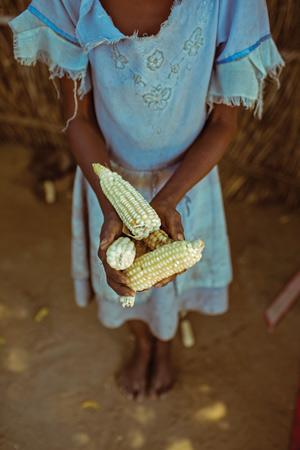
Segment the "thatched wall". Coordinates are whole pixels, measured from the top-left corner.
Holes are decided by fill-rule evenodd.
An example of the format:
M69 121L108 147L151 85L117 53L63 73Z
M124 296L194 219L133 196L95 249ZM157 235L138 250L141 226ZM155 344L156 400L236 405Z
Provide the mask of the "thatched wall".
M220 166L223 183L225 198L231 198L246 199L251 202L264 201L281 201L292 207L300 206L300 85L299 81L300 67L300 2L292 0L269 0L268 3L272 33L286 64L281 76L281 87L279 91L271 84L265 88L264 113L262 121L254 120L249 112L242 111L239 130L237 137L224 158Z
M241 112L240 128L236 138L220 165L225 197L243 199L253 202L260 201L280 201L292 206L298 206L300 202L300 147L299 143L300 133L300 90L299 85L300 61L300 2L293 0L268 0L272 33L287 65L281 76L281 88L278 92L274 86L268 86L265 93L264 117L262 121L254 120L249 112ZM55 88L49 80L46 67L38 64L34 69L20 66L14 60L12 54L12 39L11 32L5 24L5 16L15 16L29 4L29 0L18 0L14 2L2 0L0 10L2 25L0 20L0 68L1 72L0 95L0 136L2 141L21 142L33 148L33 162L32 169L39 178L50 178L59 176L72 168L72 160L69 156L68 147L65 136L60 132L63 125L60 103L57 99Z
M30 169L37 181L45 179L55 179L74 169L74 162L69 150L66 136L61 131L64 127L61 104L57 97L57 93L54 85L49 79L49 74L46 66L38 63L35 67L22 66L14 60L12 46L12 31L6 24L8 18L16 16L29 5L30 0L18 0L14 2L7 0L2 0L2 6L0 10L0 15L3 19L3 24L0 28L0 75L1 79L0 86L0 136L2 142L22 143L32 149L32 163Z

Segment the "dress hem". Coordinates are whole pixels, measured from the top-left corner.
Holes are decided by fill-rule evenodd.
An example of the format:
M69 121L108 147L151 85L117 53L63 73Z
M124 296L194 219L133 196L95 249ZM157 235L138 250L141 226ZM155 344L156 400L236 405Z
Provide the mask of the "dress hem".
M177 333L180 322L180 317L179 319L180 312L186 312L188 313L193 312L201 314L208 316L219 316L225 314L230 310L228 304L225 310L214 313L209 313L205 311L199 309L195 309L195 308L187 310L184 308L177 311L178 312L176 325L174 333L173 332L171 336L165 337L160 336L152 327L151 323L141 318L127 318L123 320L119 323L113 325L109 324L104 321L98 312L98 318L101 324L107 328L112 329L116 329L122 326L131 320L137 320L141 321L147 325L148 325L152 335L156 338L163 341L168 341L174 339Z
M228 287L209 289L202 288L190 289L187 293L183 294L179 297L174 297L174 302L168 304L161 298L157 297L158 291L153 291L153 296L149 299L140 301L132 308L123 309L120 304L114 301L104 300L94 293L89 279L74 279L74 286L75 302L79 308L87 307L92 300L96 298L97 304L97 315L100 322L103 326L112 329L118 328L131 320L139 320L147 324L153 336L161 340L166 341L173 339L177 333L181 312L197 312L209 316L215 316L225 314L228 310ZM160 312L160 316L165 316L170 317L168 321L163 323L162 318L157 316L157 302L163 302ZM167 287L160 289L166 289Z

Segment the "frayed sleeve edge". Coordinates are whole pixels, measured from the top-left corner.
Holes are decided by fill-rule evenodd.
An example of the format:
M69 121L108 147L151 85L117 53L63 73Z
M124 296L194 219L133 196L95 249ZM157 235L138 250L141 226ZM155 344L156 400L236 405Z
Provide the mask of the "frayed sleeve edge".
M254 115L261 119L263 111L263 94L265 83L268 79L276 83L278 88L280 86L279 79L282 70L285 64L278 51L275 44L272 39L266 39L246 56L223 64L215 64L207 96L207 103L210 113L213 108L214 104L225 104L229 106L240 106L254 111Z
M284 66L280 63L268 72L266 77L262 79L258 79L259 87L258 96L252 98L244 96L230 96L218 95L209 93L207 97L208 113L210 114L213 109L215 104L224 104L233 107L244 107L245 109L252 110L257 118L261 119L263 114L263 93L265 85L266 80L274 81L279 89L280 85L280 81L279 80L280 74Z
M81 97L87 93L91 88L91 83L88 71L88 57L80 46L67 40L54 31L53 29L45 25L28 11L26 11L9 23L14 35L13 41L14 53L15 58L21 65L34 66L37 61L45 63L48 67L50 75L49 78L52 79L56 77L61 78L66 75L74 81L78 82L78 95ZM28 29L28 22L30 27Z

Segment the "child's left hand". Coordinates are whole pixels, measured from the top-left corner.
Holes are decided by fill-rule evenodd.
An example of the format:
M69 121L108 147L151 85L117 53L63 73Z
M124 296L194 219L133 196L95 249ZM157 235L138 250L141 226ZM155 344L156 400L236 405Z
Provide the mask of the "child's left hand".
M185 240L183 226L181 220L181 216L172 203L167 200L161 200L159 201L154 198L150 204L155 210L159 216L161 220L161 227L174 241ZM161 287L166 285L170 282L174 280L179 273L176 274L162 280L153 286L157 287Z

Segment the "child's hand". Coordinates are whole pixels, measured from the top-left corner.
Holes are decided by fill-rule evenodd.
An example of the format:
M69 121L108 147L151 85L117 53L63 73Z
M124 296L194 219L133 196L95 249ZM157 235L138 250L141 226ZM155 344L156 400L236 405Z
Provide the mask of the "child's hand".
M180 240L184 240L184 230L181 221L181 215L171 203L167 200L155 200L155 198L151 201L151 205L155 210L159 216L161 220L161 227L172 239L176 241Z
M121 235L122 231L122 222L115 211L108 213L108 216L104 217L104 222L101 230L100 237L100 245L98 255L103 264L106 273L108 285L120 296L134 296L135 292L127 286L125 285L129 283L129 277L120 271L118 271L110 267L106 260L106 252L109 246Z
M161 227L174 241L185 240L184 231L181 220L181 215L176 209L168 200L164 200L160 201L153 199L151 205L155 210L159 216L161 220ZM162 280L153 286L157 287L161 287L166 285L170 282L174 280L179 273L186 272L183 271Z

